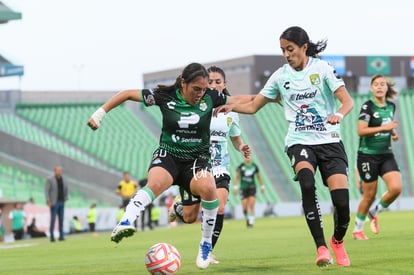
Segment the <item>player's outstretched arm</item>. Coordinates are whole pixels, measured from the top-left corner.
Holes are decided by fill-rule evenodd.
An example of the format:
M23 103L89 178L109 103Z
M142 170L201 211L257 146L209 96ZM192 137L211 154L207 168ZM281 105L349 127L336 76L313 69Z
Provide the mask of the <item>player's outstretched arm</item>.
M119 92L115 95L112 97L97 110L94 113L88 121L87 124L90 128L94 130L98 129L103 118L109 111L118 106L124 102L128 100L138 101L142 101L141 91L138 89L130 89L128 90L124 90Z

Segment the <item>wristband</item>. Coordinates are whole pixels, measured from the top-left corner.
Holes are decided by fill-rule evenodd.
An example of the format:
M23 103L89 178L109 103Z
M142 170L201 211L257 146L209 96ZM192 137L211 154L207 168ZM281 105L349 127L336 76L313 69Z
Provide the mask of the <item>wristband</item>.
M106 112L101 106L99 109L95 111L95 112L91 117L97 125L99 127L101 122L103 118L106 114Z
M261 189L264 190L265 188L264 184L263 186L262 184Z
M236 185L232 188L234 188L234 190L238 190L238 186Z
M344 115L342 113L338 112L337 112L333 115L338 116L342 119L343 119Z

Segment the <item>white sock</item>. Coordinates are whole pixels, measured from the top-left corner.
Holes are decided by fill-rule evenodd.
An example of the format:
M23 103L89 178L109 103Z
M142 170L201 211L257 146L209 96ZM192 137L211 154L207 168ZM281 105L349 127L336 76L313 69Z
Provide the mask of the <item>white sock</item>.
M362 231L364 226L365 220L366 219L362 220L360 218L356 217L355 222L354 232Z
M202 238L201 242L207 241L208 243L212 243L212 236L215 225L219 202L217 198L216 200L212 201L206 201L202 200Z
M121 221L125 221L127 220L132 224L140 215L142 211L144 211L146 206L150 204L153 200L152 197L154 196L150 188L143 188L138 191L130 201L126 208L125 212L121 220Z
M255 214L254 213L250 213L248 218L249 222L250 225L254 225L255 218Z

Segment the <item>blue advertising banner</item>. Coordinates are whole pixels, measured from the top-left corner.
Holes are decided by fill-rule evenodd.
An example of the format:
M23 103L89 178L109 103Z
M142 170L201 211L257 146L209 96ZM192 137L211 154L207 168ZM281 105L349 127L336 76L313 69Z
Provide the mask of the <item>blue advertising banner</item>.
M1 64L0 62L0 77L17 76L23 76L24 74L24 67L19 65L7 64Z
M332 66L335 68L337 74L341 76L345 75L346 73L346 67L345 56L333 55L323 55L321 58L326 61Z
M412 56L410 62L411 75L414 76L414 56Z

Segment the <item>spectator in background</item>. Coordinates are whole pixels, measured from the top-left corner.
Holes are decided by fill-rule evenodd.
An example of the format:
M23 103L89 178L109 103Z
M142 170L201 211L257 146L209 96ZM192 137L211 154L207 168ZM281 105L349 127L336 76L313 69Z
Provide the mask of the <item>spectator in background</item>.
M118 186L116 192L122 199L122 204L124 208L127 206L132 196L137 192L138 186L136 182L130 178L130 173L126 170L123 174L123 180L118 183Z
M93 233L95 232L95 227L97 216L96 204L94 203L92 203L88 212L87 217L87 222L89 227L89 231Z
M145 229L145 213L147 217L147 223L148 227L152 230L153 229L151 219L153 205L151 202L145 209L141 215L141 227L143 232ZM147 179L145 178L143 179L142 179L138 182L141 189L142 188L147 184Z
M151 216L151 225L157 227L159 224L159 219L161 215L161 208L159 206L155 205L152 207ZM150 227L152 228L154 227Z
M246 219L247 227L253 227L254 223L255 215L256 189L256 177L259 182L261 186L261 191L263 194L265 190L264 183L260 174L258 166L252 162L251 157L245 158L245 162L239 165L237 168L234 180L234 184L233 188L235 194L240 194L242 204L242 208L244 215Z
M33 216L31 224L27 227L27 233L32 237L30 238L47 237L46 233L42 231L40 231L37 227L36 222L36 218L34 217Z
M11 220L12 224L12 229L14 236L14 240L19 240L23 239L24 233L24 226L26 222L26 218L25 213L23 209L23 204L19 203L15 203L15 207L9 214L9 219Z
M82 230L82 225L77 216L75 215L70 222L69 226L70 230L70 234L79 233L84 232L83 228Z
M47 204L50 208L51 217L50 222L50 241L53 242L55 241L54 235L54 231L56 216L58 217L59 235L59 241L63 241L64 239L63 225L64 219L64 208L65 202L68 198L68 189L67 185L64 180L62 174L62 167L58 165L54 167L54 175L48 178L45 187L45 193Z
M122 204L119 206L119 210L117 214L117 219L116 224L118 224L121 220L125 212L125 208Z

